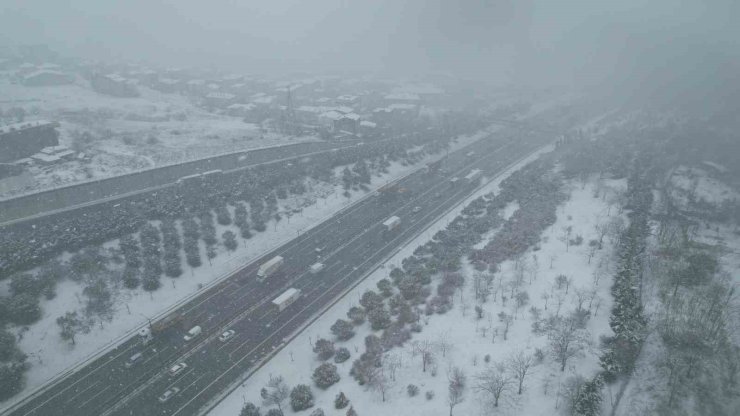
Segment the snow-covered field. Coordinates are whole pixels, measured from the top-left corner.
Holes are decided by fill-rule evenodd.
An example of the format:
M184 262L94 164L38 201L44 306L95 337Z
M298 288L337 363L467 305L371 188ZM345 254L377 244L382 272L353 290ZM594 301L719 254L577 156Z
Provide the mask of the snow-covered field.
M460 367L468 377L463 402L454 408L454 415L491 414L487 400L474 390L476 375L488 365L504 361L515 352L533 353L540 348L546 357L525 379L523 395L517 396L515 387L506 392L497 413L528 415L553 415L562 404L558 392L566 379L576 373L590 378L597 370L598 336L610 333L608 324L613 246L608 238L589 262L589 240L597 238L595 227L618 215L602 198L595 196L596 184L591 182L584 188L571 182L566 186L571 198L557 209L557 222L543 233L539 251L528 251L523 257L529 263L525 289L529 295L529 304L519 310L505 341L502 325L497 318L499 311L514 314L511 300L504 308L500 297L483 304L483 319L476 318L472 280L473 268L465 262L466 286L461 294L455 294L455 308L443 315L422 316L423 330L402 348L396 348L387 353L400 364L382 402L381 393L358 385L349 373L352 363L364 349L363 340L371 331L367 323L356 328L357 334L348 342L335 342L336 347L347 347L353 357L338 365L341 381L324 391L314 387L310 376L320 363L309 344L319 337L333 339L329 327L339 318L345 319L349 307L357 305L362 293L387 276L388 272L457 216L467 203L479 196L497 190L498 180L487 185L411 242L284 347L279 353L238 387L208 414L215 416L238 415L245 400L260 405L260 390L271 376L282 375L289 385L304 384L312 386L316 405L330 415L344 414L346 410L334 410L334 398L342 390L359 415L445 415L449 413L447 397L448 379L446 375L451 367ZM573 311L577 293L587 297L584 306L591 308L592 316L587 325L589 343L580 355L570 360L564 373L550 355L547 336L533 334L530 306L538 307L545 316L561 306L561 315ZM441 349L435 349L435 370L422 371L421 358L412 354L411 342L425 340L439 345L447 343L452 347L443 354ZM572 227L572 236L582 235L584 244L567 248L560 238L565 227ZM513 274L513 263L507 260L496 275L507 281ZM569 290L554 288L556 276L562 274L570 278ZM410 383L418 386L421 394L410 398L405 391ZM624 181L613 181L607 184L617 191L625 187ZM518 206L512 204L504 210L503 216L510 215ZM433 399L424 398L427 391L433 391ZM548 309L544 312L546 293L549 297Z
M370 192L356 191L346 198L338 175L334 183L308 181L308 192L302 196L279 201L279 210L283 218L280 222L270 221L265 232L254 234L250 240L237 239L241 242L235 252L229 252L222 245L218 246L218 256L212 260L212 265L207 264L204 243L200 241L201 257L205 263L200 267L192 270L182 258L183 276L176 279L162 277L162 287L154 292L147 292L140 288L131 290L120 287L119 281L114 289L114 311L112 321L98 321L88 334L78 334L74 346L60 339L56 318L67 312L84 309L83 285L69 280L62 280L57 287L57 296L51 300L41 299L42 319L25 329L14 329L20 338L19 346L29 357L30 367L24 393L28 393L64 371L80 364L98 353L130 337L151 319L194 296L270 250L281 245L332 216L339 210L362 199L380 186L415 171L426 163L437 159L442 156L428 156L415 165L402 166L398 163L392 163L386 174L371 177ZM450 149L459 149L496 131L498 127L493 126L469 136L459 137ZM235 225L225 226L216 224L216 235L220 237L224 231L230 230L239 236L239 230ZM0 282L0 295L8 293L8 280ZM7 406L24 397L22 393L1 404ZM105 243L104 248L118 247L118 240ZM290 213L296 207L303 208L299 214ZM65 253L60 259L67 260L71 254Z
M682 166L673 171L670 179L673 186L673 191L672 196L674 200L680 202L682 206L686 206L689 199L696 201L703 201L712 204L719 204L726 200L736 199L740 198L740 195L730 187L714 178L704 169Z
M32 181L14 181L0 188L5 196L69 184L79 181L118 175L136 170L201 158L233 151L317 139L313 137L293 138L270 132L264 132L257 126L237 118L208 112L196 106L189 97L177 94L166 94L140 86L141 97L120 98L99 94L92 90L85 79L77 79L76 84L48 87L28 87L12 83L0 76L0 108L22 107L28 113L27 120L46 119L60 122L60 144L85 153L89 157L88 161L71 160L52 166L30 166Z
M664 369L659 368L660 363L666 358L666 349L656 328L656 319L649 319L649 331L633 373L625 386L623 395L615 416L630 416L636 414L649 414L654 411L656 404L661 402L668 394L667 377ZM740 287L740 227L707 220L702 220L692 237L695 242L717 248L720 268L718 275L728 277L730 286ZM673 171L670 179L673 187L669 196L678 204L688 204L687 196L692 194L696 201L702 200L712 204L718 204L728 199L739 197L734 190L702 169L682 166ZM654 318L663 307L659 294L662 277L659 269L654 271L648 268L648 278L644 279L643 300L648 316ZM735 313L728 316L728 333L736 345L740 344L740 304L740 298L734 295L731 299ZM616 397L621 384L610 386L612 397ZM659 249L660 244L654 239L649 240L653 249Z

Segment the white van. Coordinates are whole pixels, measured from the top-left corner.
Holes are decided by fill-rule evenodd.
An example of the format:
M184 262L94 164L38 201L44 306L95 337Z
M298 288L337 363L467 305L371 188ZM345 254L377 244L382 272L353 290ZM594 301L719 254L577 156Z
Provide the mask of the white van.
M187 333L184 337L184 341L189 341L195 338L201 334L202 330L203 329L199 326L193 326Z

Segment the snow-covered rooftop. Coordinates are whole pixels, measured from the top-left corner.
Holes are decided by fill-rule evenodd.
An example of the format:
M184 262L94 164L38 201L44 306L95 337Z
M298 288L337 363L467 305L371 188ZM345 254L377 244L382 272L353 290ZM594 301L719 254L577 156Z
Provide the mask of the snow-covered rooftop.
M230 100L235 98L236 97L234 94L223 92L212 92L206 95L206 97L210 99L217 99Z
M30 79L38 76L45 75L65 76L65 74L59 71L42 69L43 70L38 70L30 73L24 76L24 79Z
M9 124L4 126L0 126L0 134L8 133L13 131L17 131L33 127L37 127L45 125L56 125L56 123L45 120L39 120L35 121L29 121L17 123Z
M384 97L386 100L407 101L417 101L421 99L418 94L407 92L397 92L389 94Z

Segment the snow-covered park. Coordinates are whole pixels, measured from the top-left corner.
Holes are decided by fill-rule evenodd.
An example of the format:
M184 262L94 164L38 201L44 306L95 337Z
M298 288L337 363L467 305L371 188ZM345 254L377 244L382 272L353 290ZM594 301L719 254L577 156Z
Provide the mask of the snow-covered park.
M610 288L614 248L612 240L604 237L602 248L597 250L587 242L600 239L599 229L622 215L606 201L624 191L625 181L594 181L583 186L579 183L566 183L567 201L558 208L556 222L544 232L537 250L529 249L517 262L505 261L496 274L494 286L504 284L517 273L525 273L523 290L528 296L517 308L517 299L502 300L509 290L502 286L486 303L476 304L474 277L477 272L470 263L464 262L465 287L455 295L455 307L444 315L421 316L422 329L401 347L393 348L383 356L384 386L360 386L349 374L353 362L362 351L365 336L375 333L366 323L356 328L356 334L348 341L335 341L335 346L347 348L353 356L337 365L341 380L325 390L314 388L316 408L321 408L328 414L344 414L345 410L335 410L335 397L343 391L357 414L393 414L414 415L447 414L450 410L448 384L456 367L465 374L467 380L462 399L452 409L456 415L490 414L492 408L491 395L477 388L489 368L511 367L520 354L531 361L519 395L517 382L509 375L497 409L502 414L552 415L562 403L567 380L574 376L591 377L598 369L598 337L609 333ZM312 373L322 362L311 349L318 337L332 339L330 328L337 319L345 319L347 311L358 303L362 294L368 289L375 290L377 282L388 277L388 272L453 220L469 202L482 195L499 191L497 179L485 186L415 239L290 342L272 359L248 378L208 414L218 416L238 415L245 401L261 406L260 390L275 376L282 376L288 385L306 384L313 387ZM563 371L560 362L552 356L551 340L545 334L533 332L533 323L549 314L568 314L577 308L589 310L591 317ZM565 234L582 237L582 244L570 245L561 238ZM501 213L507 220L519 206L512 202ZM498 316L502 312L513 317L508 327ZM422 356L427 349L430 356L425 371ZM410 397L409 385L415 385L419 392ZM287 404L282 411L292 415ZM495 232L485 235L488 240Z

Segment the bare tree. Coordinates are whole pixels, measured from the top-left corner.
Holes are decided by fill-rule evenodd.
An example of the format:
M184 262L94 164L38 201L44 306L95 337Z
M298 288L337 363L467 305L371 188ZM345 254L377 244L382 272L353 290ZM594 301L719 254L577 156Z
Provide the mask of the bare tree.
M450 410L449 416L452 416L454 407L463 401L464 397L463 398L466 381L466 377L462 369L458 367L454 367L448 371L448 375L447 373L449 383L448 388L448 402Z
M604 237L608 234L609 230L608 224L598 224L595 226L595 230L598 238L598 249L602 249L603 247L603 241Z
M437 348L441 353L444 358L446 356L446 352L450 350L453 346L449 339L449 332L445 331L439 335L437 339L436 344Z
M586 331L577 328L574 319L562 319L553 326L549 333L549 338L553 355L561 363L561 371L564 371L568 360L580 353L585 346L588 339Z
M533 355L525 353L521 351L509 357L508 362L508 368L510 369L518 383L518 395L522 395L523 386L526 375L530 372L531 367L533 367L536 362Z
M373 368L369 370L368 375L367 384L369 388L381 394L381 398L384 403L386 399L386 394L391 386L392 382L386 375L383 368L377 368L373 367Z
M565 300L566 296L561 292L557 292L555 295L555 299L557 306L556 313L555 317L559 317L559 313L561 309L562 305Z
M428 340L424 340L422 341L416 341L412 343L412 355L416 356L420 356L422 360L422 366L423 372L426 372L427 366L433 362L433 352L434 344Z
M544 310L547 310L548 302L549 298L550 300L550 295L546 292L542 294L541 297L545 302L544 306Z
M502 396L511 386L513 382L511 376L507 373L503 364L499 363L489 367L475 376L476 382L475 389L487 395L493 402L493 407L498 407Z
M575 288L573 297L575 301L576 305L576 311L580 313L583 309L583 305L589 297L590 293L587 289L583 288Z
M396 370L402 366L402 360L399 354L388 353L383 360L383 363L392 382L396 380Z
M282 376L271 376L266 386L262 389L260 394L263 400L263 405L267 407L275 405L282 413L282 404L289 396L290 390L284 381Z
M507 340L507 337L510 326L513 322L513 316L505 313L503 311L498 314L499 320L501 322L504 324L504 330L503 334L504 340Z

